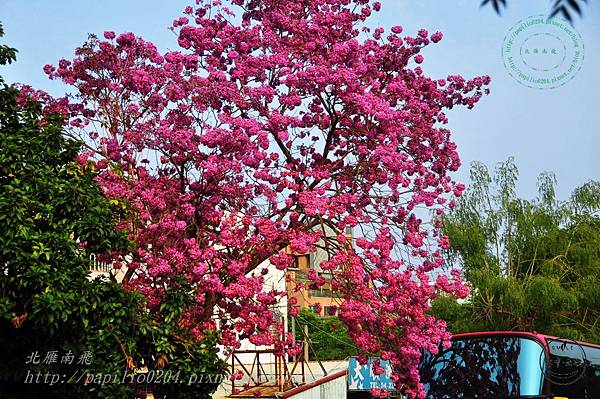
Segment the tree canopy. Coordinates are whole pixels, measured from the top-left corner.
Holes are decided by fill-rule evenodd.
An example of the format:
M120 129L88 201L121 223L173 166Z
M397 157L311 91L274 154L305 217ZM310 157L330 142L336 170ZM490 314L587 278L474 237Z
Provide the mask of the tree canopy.
M600 274L600 183L591 181L575 189L568 200L560 201L555 196L555 176L551 173L542 173L538 180L539 196L529 201L516 196L518 170L511 158L498 166L493 177L482 163L474 163L471 168L471 185L460 200L455 210L444 219L443 229L450 239L451 247L447 252L448 261L463 268L471 293L466 302L458 303L448 296L435 301L433 308L435 314L448 321L453 332L462 332L484 330L517 330L534 331L569 338L600 343L600 288L598 284Z
M488 91L488 75L467 80L455 74L436 80L423 74L421 49L442 39L442 33L421 29L413 36L402 36L403 27L369 29L367 19L382 7L378 1L360 0L233 0L229 2L198 1L172 23L181 50L161 53L153 44L131 33L104 32L104 39L93 37L69 59L44 67L50 78L63 80L76 95L51 103L69 119L69 135L82 138L89 148L79 159L92 164L99 172L98 181L108 198L124 206L117 228L126 233L136 248L112 259L125 273L124 286L146 295L148 311L158 319L166 291L180 280L190 286L190 299L178 322L199 340L209 331L218 330L221 343L234 348L242 336L258 345L274 345L280 350L297 350L290 333L281 341L282 327L273 315L272 305L286 293L269 290L264 284L267 261L284 271L294 258L281 250L287 247L293 253L306 253L320 243L330 256L320 267L334 276L332 287L344 300L339 316L348 327L351 338L364 353L380 353L396 365L395 381L413 395L419 393L417 366L421 348L433 348L450 338L442 323L425 314L430 300L440 292L465 293L458 273L430 282L430 272L442 264L440 249L447 241L416 214L419 207L434 209L441 214L463 187L449 177L461 164L447 124L446 110L459 106L470 108ZM349 226L361 231L353 247L343 231ZM314 286L322 286L326 279L313 270L308 276Z

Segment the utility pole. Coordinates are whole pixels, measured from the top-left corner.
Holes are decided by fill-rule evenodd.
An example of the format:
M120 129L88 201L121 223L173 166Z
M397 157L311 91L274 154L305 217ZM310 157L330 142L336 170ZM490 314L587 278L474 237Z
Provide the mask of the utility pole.
M296 342L296 334L295 317L291 317L291 330L293 338L294 345ZM289 358L289 354L288 357L288 359L290 362Z
M305 325L303 326L304 330L304 347L303 345L304 353L304 361L308 362L309 360L309 345L308 336L309 338L308 329L308 325Z

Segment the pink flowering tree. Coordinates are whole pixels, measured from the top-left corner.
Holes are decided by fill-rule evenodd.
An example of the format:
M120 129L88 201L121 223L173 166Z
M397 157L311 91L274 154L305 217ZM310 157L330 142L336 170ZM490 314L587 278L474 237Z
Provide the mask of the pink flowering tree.
M89 150L80 159L95 164L106 196L122 205L118 228L126 231L137 247L132 254L114 254L115 267L125 270L125 286L145 294L149 311L160 321L161 303L166 289L183 281L192 288L179 324L200 340L208 330L217 330L223 344L234 347L247 336L254 344L275 345L280 351L294 350L291 337L283 335L271 308L285 293L265 289L266 260L282 271L293 263L291 253L305 253L320 245L330 256L320 267L333 275L332 287L344 301L339 313L356 345L367 354L376 354L395 364L394 379L409 395L422 396L417 367L421 349L433 350L450 339L444 323L427 315L429 301L442 291L466 296L458 271L432 279L431 274L443 264L439 251L449 245L435 220L464 188L449 176L461 164L447 124L445 111L459 105L471 108L488 89L489 76L467 80L455 74L438 80L423 75L421 49L442 39L442 34L421 30L414 36L402 36L402 27L368 29L367 19L382 6L368 0L233 0L227 5L217 1L199 1L172 24L181 50L161 53L153 44L131 33L104 32L105 41L94 37L76 52L76 57L45 68L48 75L72 86L75 94L56 103L70 116L70 134L84 138ZM307 274L313 286L322 286L327 279L313 271ZM354 228L354 243L343 233L348 226ZM418 215L432 214L431 220L421 220Z

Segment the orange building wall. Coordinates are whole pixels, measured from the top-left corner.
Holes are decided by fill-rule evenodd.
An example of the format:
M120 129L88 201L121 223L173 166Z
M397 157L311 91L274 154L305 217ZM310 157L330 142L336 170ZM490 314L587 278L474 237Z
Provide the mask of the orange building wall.
M319 303L321 305L320 316L337 315L337 311L333 314L326 312L326 307L330 307L335 306L337 310L342 302L342 299L336 297L335 293L331 291L331 285L327 283L319 290L311 290L309 286L311 282L305 277L307 272L311 267L310 262L310 258L308 254L296 255L296 268L290 268L287 273L288 277L286 286L288 295L288 298L295 298L300 309L309 308ZM298 291L295 288L298 282L304 282L304 288Z

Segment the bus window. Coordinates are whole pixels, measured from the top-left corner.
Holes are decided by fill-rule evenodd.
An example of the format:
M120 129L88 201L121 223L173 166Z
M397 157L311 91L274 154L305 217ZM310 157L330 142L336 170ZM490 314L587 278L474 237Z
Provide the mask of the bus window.
M450 348L441 350L435 355L427 353L422 356L420 367L421 380L427 393L426 399L477 399L502 397L507 398L529 395L533 396L542 394L543 382L543 371L546 359L544 350L539 343L531 339L513 336L482 336L454 339Z
M590 346L583 344L579 344L572 341L547 338L547 340L550 356L546 379L550 381L551 391L554 395L567 397L570 399L585 399L600 398L600 348Z

